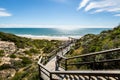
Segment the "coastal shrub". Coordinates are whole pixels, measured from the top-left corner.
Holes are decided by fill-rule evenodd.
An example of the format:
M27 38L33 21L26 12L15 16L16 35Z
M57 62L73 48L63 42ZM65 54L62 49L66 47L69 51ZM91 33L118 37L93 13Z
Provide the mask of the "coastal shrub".
M30 58L26 57L21 57L22 61L22 64L25 66L29 64L32 64L32 60Z
M80 40L76 40L78 41L75 43L74 49L76 49L80 48L81 44Z
M76 44L74 48L75 49L71 55L71 53L67 53L72 56L73 56L74 53L75 55L75 50L76 50L80 49L76 47L78 46L79 48L79 46L82 47L83 50L82 50L80 54L87 54L100 51L105 50L117 48L120 48L120 25L115 28L111 30L102 31L101 33L96 35L90 34L88 34L80 38L78 42ZM86 62L90 61L94 61L94 59L97 61L101 60L112 59L118 59L120 56L120 55L116 54L118 55L111 53L113 54L102 55L98 55L94 57L91 56L83 58L82 61L86 61ZM112 69L116 69L120 68L120 67L116 67L114 64L116 63L110 63L100 64L101 63L94 65L96 66L95 69L109 69L107 68ZM84 65L84 67L81 67L80 68L80 69L84 69L85 66L85 68L90 69L92 69L92 65L93 67L92 63L91 65ZM117 65L120 65L119 61L118 63L117 61ZM77 61L76 62L76 63L80 61L79 60ZM72 61L69 61L70 64ZM80 55L78 54L74 56ZM80 67L79 66L77 66L78 68Z
M21 71L16 73L15 76L10 80L27 80L25 79L30 80L39 80L39 78L38 69L36 65L33 65L25 67L25 69ZM26 70L26 68L27 68L27 69Z
M12 67L8 64L4 64L0 66L0 70L7 69L11 68Z
M11 58L16 58L16 55L15 54L11 54L10 57Z
M26 72L19 72L15 74L15 76L10 80L23 80L23 78L27 75L25 74L29 74Z
M20 67L21 68L25 66L23 65L21 60L10 60L11 64L11 66L12 64L17 71Z
M29 50L31 54L32 53L36 53L35 54L40 52L36 49L33 48Z
M40 52L36 49L33 49L32 47L32 49L24 51L24 53L30 56L32 56L32 54L38 54Z
M1 57L5 55L3 54L4 52L4 50L0 50L0 55Z
M33 73L32 72L32 76L30 76L29 75L28 80L39 80L39 75L38 71Z
M17 47L20 48L25 48L26 46L30 46L27 44L31 42L31 39L22 37L19 37L13 34L0 32L0 36L1 40L6 41L14 42Z
M28 38L23 37L19 37L13 34L8 33L0 32L0 39L4 41L7 41L14 42L17 48L23 48L23 49L27 47L28 48L32 48L41 49L48 46L55 47L60 46L58 45L62 42L60 41L54 40L50 41L46 40L35 40ZM33 52L35 51L34 49ZM51 49L51 48L50 47L50 49Z
M4 50L0 50L0 53L4 53Z
M28 50L27 50L23 52L26 53L24 54L31 56L32 56L32 53Z
M25 50L27 51L24 51L24 53L30 55L31 54L29 50Z
M70 52L69 50L67 54L71 54L69 55L73 54L74 50L75 49L70 49Z
M47 46L43 49L44 53L48 53L53 52L51 51L55 49L51 46Z

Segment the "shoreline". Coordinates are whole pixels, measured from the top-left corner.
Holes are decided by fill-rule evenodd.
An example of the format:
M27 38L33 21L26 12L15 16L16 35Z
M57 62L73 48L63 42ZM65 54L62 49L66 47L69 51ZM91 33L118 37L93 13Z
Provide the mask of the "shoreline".
M49 40L56 40L65 41L69 40L69 37L76 38L77 39L81 38L81 36L39 36L27 35L17 35L17 36L29 38L34 39L44 40L42 39Z

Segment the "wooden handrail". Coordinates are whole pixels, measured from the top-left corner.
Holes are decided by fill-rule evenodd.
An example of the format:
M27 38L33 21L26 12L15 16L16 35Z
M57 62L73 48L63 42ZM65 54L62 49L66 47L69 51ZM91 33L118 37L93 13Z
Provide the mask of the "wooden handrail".
M47 76L49 76L47 77L51 79L49 80L52 80L52 76L54 75L72 75L85 76L98 76L107 77L105 76L110 77L118 77L119 79L118 80L120 79L120 70L103 70L105 71L99 70L88 70L74 71L50 71L45 68L44 65L43 65L39 63L38 64L40 67L41 69L42 67L43 71L40 72L42 72ZM45 71L44 73L44 69L46 71L51 75L48 75ZM50 76L51 76L51 77L50 78ZM58 77L59 77L60 76L58 76Z
M81 55L77 56L71 57L66 58L67 60L72 59L83 57L92 56L94 55L105 54L112 52L120 51L120 48L114 48L116 49L112 49L103 51L97 52L86 54Z
M70 41L68 41L66 42L58 48L54 50L47 55L45 56L48 57L49 57L47 61L49 61L58 54L55 53L59 52L59 50L63 49L70 45L71 44L76 42ZM62 56L61 56L62 58L64 57ZM45 62L44 64L46 64Z
M39 66L45 70L50 73L50 71L44 67L45 66L40 63L38 63Z
M96 61L84 62L74 63L70 63L66 65L79 65L88 64L96 63L100 63L111 62L115 61L114 62L116 61L120 61L120 59L111 59L107 60Z
M50 77L50 80L51 80L51 72L48 69L46 69L43 64L41 64L41 61L42 61L42 56L40 58L38 62L38 68L39 68L39 76L41 76L41 71L45 75L47 76ZM71 44L73 43L72 41L68 41L62 47L60 47L58 49L52 51L50 55L47 55L47 56L50 56L50 58L48 60L52 59L54 56L55 53L57 53L57 51L58 51L69 46ZM64 58L61 56L62 58ZM46 72L48 72L46 73ZM57 54L56 54L57 55ZM62 54L63 55L63 54Z
M108 54L114 52L119 52L120 50L120 48L114 48L116 49L112 49L103 51L97 52L86 54L81 55L72 57L69 57L67 58L61 55L56 55L61 58L57 58L60 59L58 60L58 64L61 64L60 60L62 59L64 59L66 63L64 65L65 68L63 69L67 70L67 66L78 65L82 65L86 64L84 65L88 64L99 63L112 62L120 61L120 59L110 59L97 61L95 60L86 62L82 61L78 63L70 63L68 64L67 62L68 60L80 58L89 56L93 56L103 54Z
M114 75L118 75L117 76L119 75L120 77L120 70L103 70L105 71L97 70L92 71L94 70L84 70L82 71L52 71L49 73L54 74L71 74L84 75L96 75L103 76L110 75L108 76L112 75L110 76Z
M53 76L57 76L57 78L61 78L60 77L60 76L62 77L74 75L72 76L84 76L82 77L87 76L89 77L89 80L92 78L90 77L94 77L93 76L97 78L98 77L100 76L106 78L106 77L108 78L112 77L117 80L117 79L120 80L120 70L108 70L110 71L106 70L103 71L99 70L90 70L76 71L49 71L45 66L44 68L44 64L43 66L40 61L41 59L38 61L38 65L39 67L40 73L42 73L47 76L50 80L54 79L52 78L56 79L56 77ZM56 64L59 64L61 59L64 59L64 63L63 63L65 66L65 70L67 70L67 66L72 65L76 65L80 64L78 65L82 64L80 65L84 64L99 63L109 62L116 61L120 61L120 59L110 59L98 61L85 62L77 63L69 63L68 65L67 61L71 59L74 59L84 57L91 56L95 55L104 54L115 52L116 52L120 51L120 48L116 48L116 49L107 50L93 53L86 54L72 57L69 57L67 58L60 54L61 55L57 54L56 55L56 60L57 58ZM67 45L72 43L68 42L68 44L64 45L66 46L62 46L65 47L69 46ZM40 74L39 76L41 76Z
M42 73L43 73L51 80L54 78L55 79L54 75L55 76L56 74L57 78L60 78L60 75L62 77L63 76L64 78L65 74L67 76L72 76L70 75L75 76L79 76L77 77L81 76L85 77L83 76L88 76L90 80L93 76L96 78L100 76L106 79L107 80L106 77L111 78L109 77L113 77L115 80L119 79L118 80L120 79L120 70L108 70L110 71L106 70L102 71L103 70L99 71L101 70L90 70L76 71L50 71L45 68L44 65L42 65L38 60L38 64L41 69L40 69ZM89 56L101 54L104 54L113 52L120 51L120 48L115 48L117 49L114 49L103 51L93 53L82 55L69 58L63 57L65 56L59 55L57 53L58 58L59 56L58 61L61 59L64 59L66 61L72 59L76 59L77 58ZM74 63L66 64L65 69L67 69L67 65L68 66L71 65L78 65L82 64L80 65L84 64L99 63L109 62L116 61L120 61L120 59L109 59L107 60L96 61L94 62L95 61L88 62Z
M55 74L57 76L57 78L60 77L60 75L64 77L65 75L73 75L73 76L76 75L76 76L88 76L89 78L91 78L91 76L94 76L94 77L101 76L101 77L108 77L109 78L109 77L114 77L114 78L117 78L116 80L119 80L120 79L120 70L104 70L103 72L102 70L81 70L81 71L50 71L48 70L42 65L41 64L37 64L40 65L41 68L44 69L43 71L40 71L43 72L49 78L49 80L53 80L53 79L56 79L54 77ZM47 71L49 73L49 75L46 72L44 72L44 70ZM64 75L64 76L63 75Z

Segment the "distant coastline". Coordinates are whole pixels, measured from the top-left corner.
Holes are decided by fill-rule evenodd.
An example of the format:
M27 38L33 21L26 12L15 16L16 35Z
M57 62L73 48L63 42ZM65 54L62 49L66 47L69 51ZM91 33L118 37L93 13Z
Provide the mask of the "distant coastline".
M112 28L84 28L70 29L66 29L52 28L0 28L0 32L11 33L21 37L25 37L35 39L40 39L55 40L67 40L70 38L68 37L79 38L85 35L86 34L98 34L102 31L104 30L108 30Z

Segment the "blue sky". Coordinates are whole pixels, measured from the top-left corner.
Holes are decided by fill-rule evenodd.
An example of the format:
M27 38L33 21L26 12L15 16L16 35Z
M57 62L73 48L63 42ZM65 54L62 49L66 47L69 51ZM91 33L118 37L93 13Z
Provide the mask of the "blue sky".
M79 27L83 28L88 27L110 27L114 27L120 24L120 0L0 0L0 27L50 27L61 28L59 27L65 28L63 27L72 28L70 27L75 28Z

